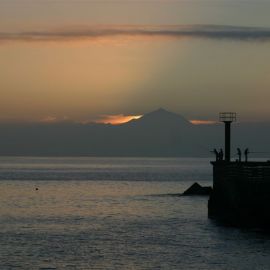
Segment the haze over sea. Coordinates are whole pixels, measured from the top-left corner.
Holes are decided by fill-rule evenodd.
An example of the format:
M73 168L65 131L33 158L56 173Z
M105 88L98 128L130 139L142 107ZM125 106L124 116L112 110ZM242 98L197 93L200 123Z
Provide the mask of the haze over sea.
M207 197L188 197L172 196L182 192L196 181L204 185L210 185L212 176L209 159L160 158L56 158L13 157L0 157L0 269L156 269L269 269L270 236L258 231L225 227L207 218Z

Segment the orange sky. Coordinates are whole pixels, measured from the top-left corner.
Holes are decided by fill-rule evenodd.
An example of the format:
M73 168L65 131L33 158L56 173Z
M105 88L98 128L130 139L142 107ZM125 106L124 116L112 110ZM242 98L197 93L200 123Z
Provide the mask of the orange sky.
M219 111L237 111L243 120L269 120L270 79L269 74L270 64L270 20L269 15L270 1L253 1L229 0L211 1L206 0L174 1L118 1L114 0L106 1L43 1L13 0L0 2L0 95L0 122L51 121L68 120L78 122L89 122L99 118L103 115L112 117L103 120L118 123L131 119L133 115L141 115L161 107L183 115L188 119L214 119ZM266 30L262 37L255 37ZM256 30L248 27L261 27ZM198 120L192 120L198 125ZM158 37L155 31L160 32Z

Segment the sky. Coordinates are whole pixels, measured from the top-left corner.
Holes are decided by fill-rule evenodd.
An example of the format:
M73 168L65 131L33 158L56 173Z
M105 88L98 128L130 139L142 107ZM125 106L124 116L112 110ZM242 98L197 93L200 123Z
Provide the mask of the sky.
M84 123L112 119L117 123L117 118L130 119L161 107L180 114L191 120L214 121L220 111L236 111L242 121L269 121L270 109L270 19L269 15L270 1L252 0L110 0L99 1L78 0L0 0L0 122L39 122L72 121Z

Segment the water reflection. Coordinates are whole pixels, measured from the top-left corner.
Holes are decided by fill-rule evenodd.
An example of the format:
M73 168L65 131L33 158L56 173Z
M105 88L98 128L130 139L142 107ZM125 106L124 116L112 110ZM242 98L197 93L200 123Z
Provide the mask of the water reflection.
M73 181L0 181L0 269L212 269L269 269L270 236L260 232L226 227L218 225L207 218L207 198L201 197L188 197L168 196L164 194L183 192L190 184L190 179L175 181ZM201 175L204 177L206 169L203 167Z

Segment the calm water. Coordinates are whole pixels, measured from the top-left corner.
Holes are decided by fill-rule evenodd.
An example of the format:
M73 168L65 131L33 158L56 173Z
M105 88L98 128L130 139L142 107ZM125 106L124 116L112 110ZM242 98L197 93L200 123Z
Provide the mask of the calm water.
M171 195L182 192L195 181L205 185L211 185L211 168L207 159L160 159L126 158L0 158L0 269L127 269L210 269L270 269L270 236L261 232L225 227L217 224L207 218L207 197L181 197Z

